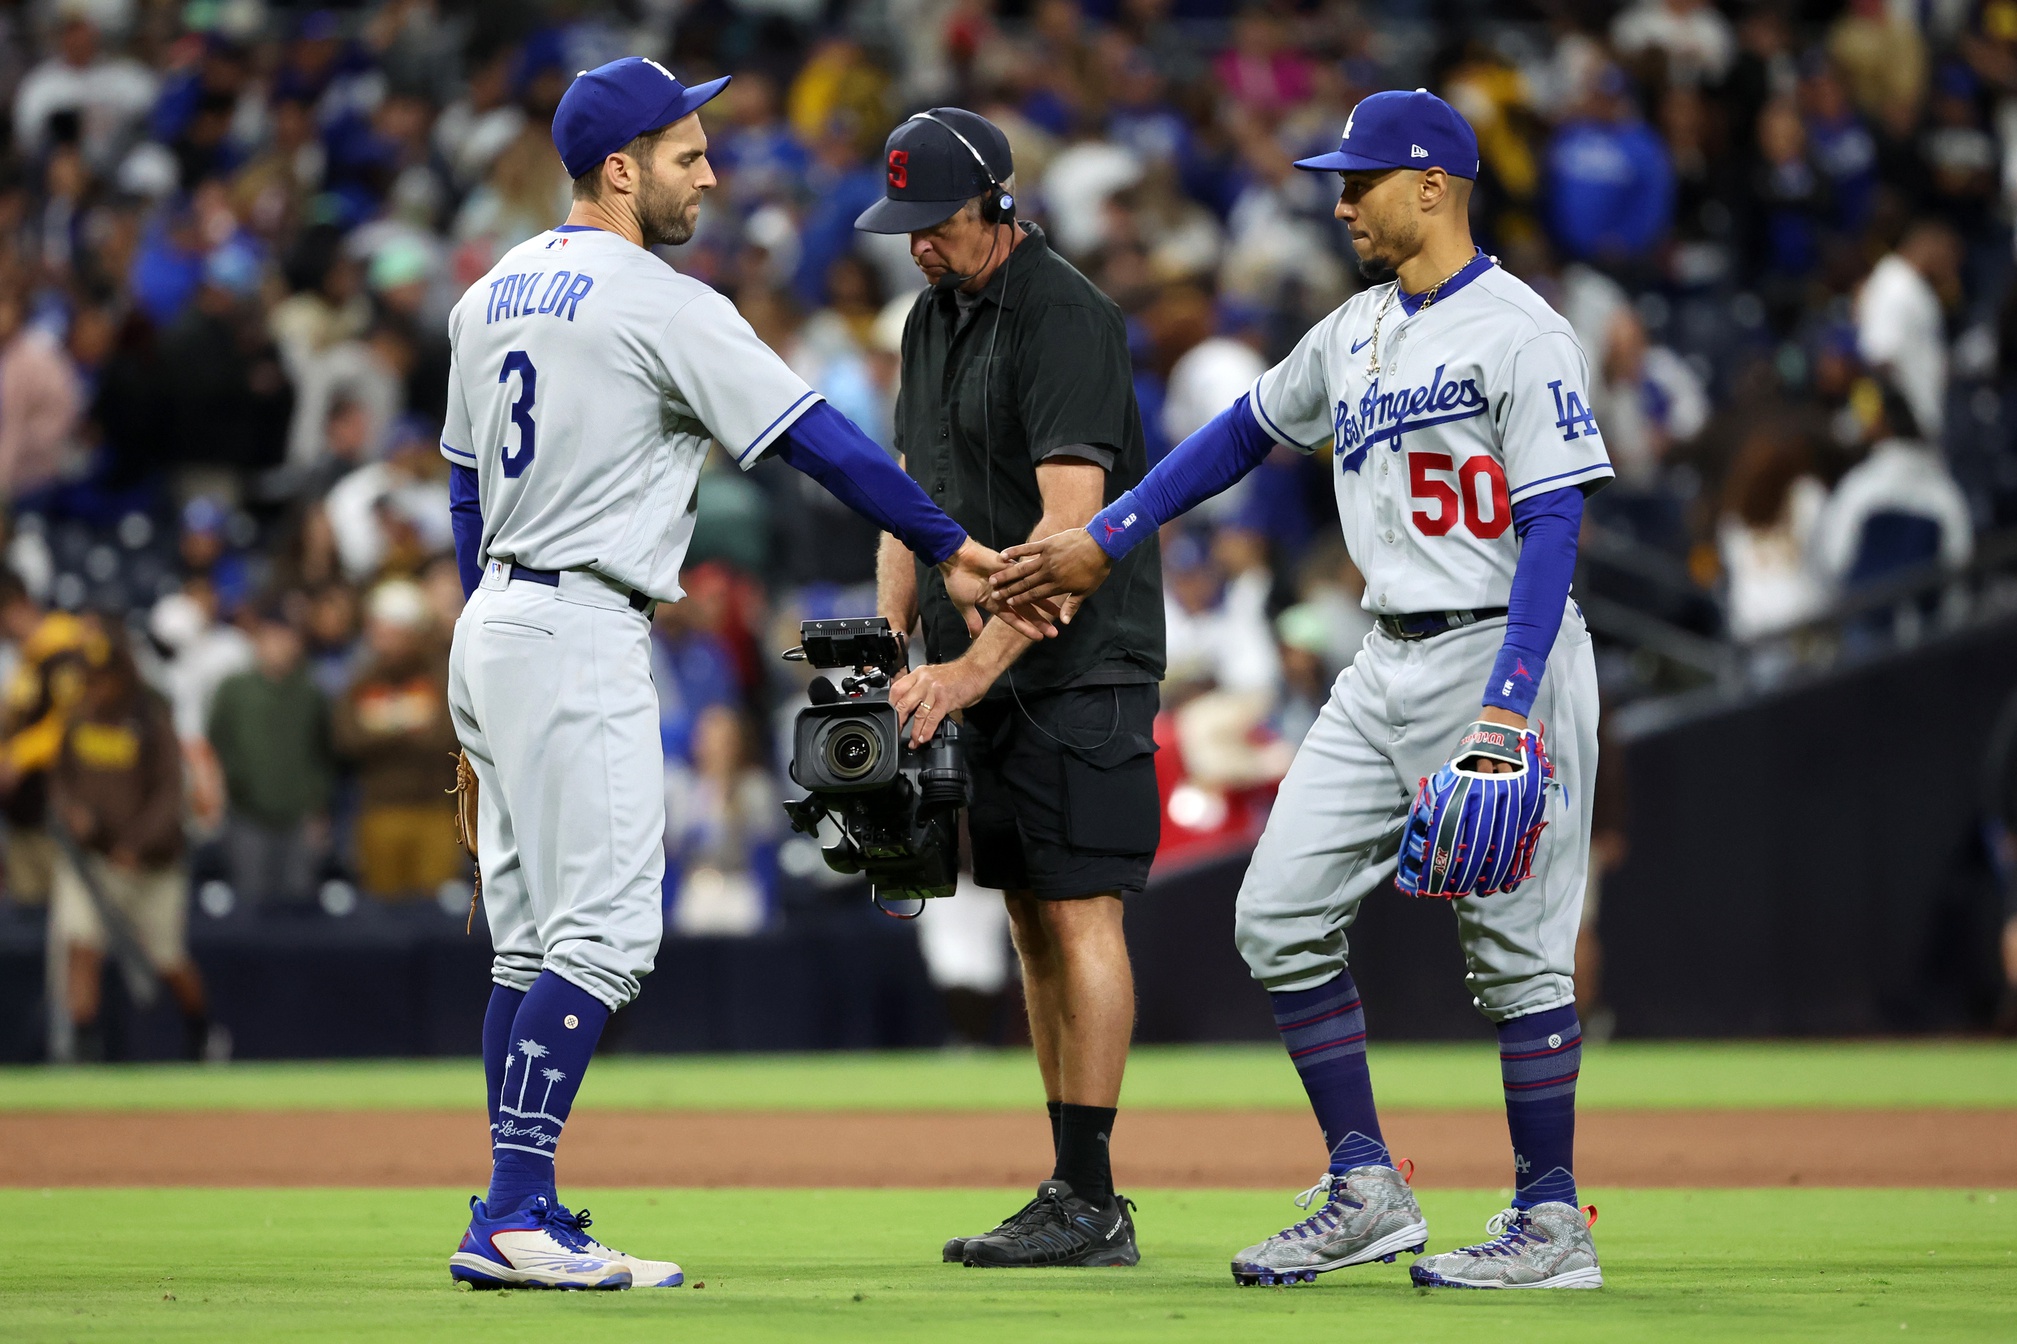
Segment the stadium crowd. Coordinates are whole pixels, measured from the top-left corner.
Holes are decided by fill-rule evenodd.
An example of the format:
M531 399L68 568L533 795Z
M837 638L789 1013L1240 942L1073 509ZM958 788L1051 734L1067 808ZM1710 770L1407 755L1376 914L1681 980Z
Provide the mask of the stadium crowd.
M2010 220L2017 195L2017 0L1554 3L1217 3L1213 0L631 0L621 5L404 0L320 10L243 0L54 0L0 7L0 481L7 529L0 609L11 665L4 775L11 898L44 899L59 843L80 845L121 875L195 872L202 905L340 906L356 898L468 900L451 824L444 649L459 602L439 437L448 375L447 310L502 252L564 216L570 186L549 139L550 114L573 72L626 53L658 57L688 81L736 75L704 119L719 177L693 242L667 259L729 294L762 337L842 410L887 443L901 319L920 281L902 244L851 227L880 192L882 139L908 111L953 102L990 116L1012 140L1022 210L1127 312L1152 458L1231 402L1319 316L1362 285L1331 212L1336 183L1290 162L1334 145L1357 98L1384 87L1432 86L1473 121L1484 153L1474 221L1484 246L1562 309L1587 349L1618 484L1594 499L1590 525L1690 579L1697 597L1637 599L1707 634L1761 640L1798 628L1844 593L1928 563L1963 564L1979 536L2017 523L2017 345ZM803 618L872 612L874 536L797 472L717 463L703 478L685 601L658 610L654 653L667 766L668 927L718 935L766 928L829 880L812 845L784 832L781 750L804 683L777 655ZM1161 768L1172 848L1246 831L1368 623L1334 525L1327 459L1282 453L1164 539L1170 650ZM81 797L64 773L88 750L131 766L117 799ZM118 741L85 725L124 713Z

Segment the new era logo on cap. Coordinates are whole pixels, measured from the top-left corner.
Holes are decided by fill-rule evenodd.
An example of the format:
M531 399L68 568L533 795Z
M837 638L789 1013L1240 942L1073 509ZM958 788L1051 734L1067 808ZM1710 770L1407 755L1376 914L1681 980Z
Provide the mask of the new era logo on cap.
M1410 154L1411 158L1424 159L1429 157L1428 151L1418 144L1412 144Z

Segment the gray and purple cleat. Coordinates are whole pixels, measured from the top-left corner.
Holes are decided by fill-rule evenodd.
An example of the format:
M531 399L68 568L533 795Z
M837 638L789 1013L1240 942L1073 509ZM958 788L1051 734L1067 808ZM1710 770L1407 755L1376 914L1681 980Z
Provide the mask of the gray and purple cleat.
M1378 1260L1390 1263L1402 1252L1419 1253L1427 1241L1427 1223L1403 1174L1388 1166L1357 1167L1340 1176L1330 1173L1297 1198L1297 1206L1306 1209L1321 1199L1323 1204L1310 1217L1239 1253L1231 1262L1232 1275L1239 1286L1277 1286L1313 1282L1319 1273Z
M1580 1289L1601 1288L1603 1281L1590 1229L1596 1219L1594 1205L1586 1212L1566 1203L1549 1202L1523 1210L1509 1208L1496 1215L1486 1225L1492 1241L1418 1259L1409 1270L1416 1286L1491 1289L1539 1288Z

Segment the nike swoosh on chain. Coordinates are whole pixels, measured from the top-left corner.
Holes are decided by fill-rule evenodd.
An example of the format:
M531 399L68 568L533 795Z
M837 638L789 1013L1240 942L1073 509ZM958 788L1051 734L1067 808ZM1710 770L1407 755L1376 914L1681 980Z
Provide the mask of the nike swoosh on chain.
M1375 338L1369 335L1368 337L1353 344L1350 348L1349 353L1356 354Z

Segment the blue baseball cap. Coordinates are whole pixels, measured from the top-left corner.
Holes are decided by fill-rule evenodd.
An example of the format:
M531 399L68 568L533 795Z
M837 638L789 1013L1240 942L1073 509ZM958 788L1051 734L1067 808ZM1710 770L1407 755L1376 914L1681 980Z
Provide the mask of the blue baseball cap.
M579 178L639 135L676 123L718 95L731 79L726 76L689 88L655 60L628 56L578 74L563 95L553 118L552 138L570 177Z
M1296 161L1294 166L1303 170L1337 172L1440 168L1451 176L1475 180L1479 171L1479 152L1476 134L1462 115L1440 97L1419 88L1411 92L1385 91L1368 96L1353 109L1337 151Z

